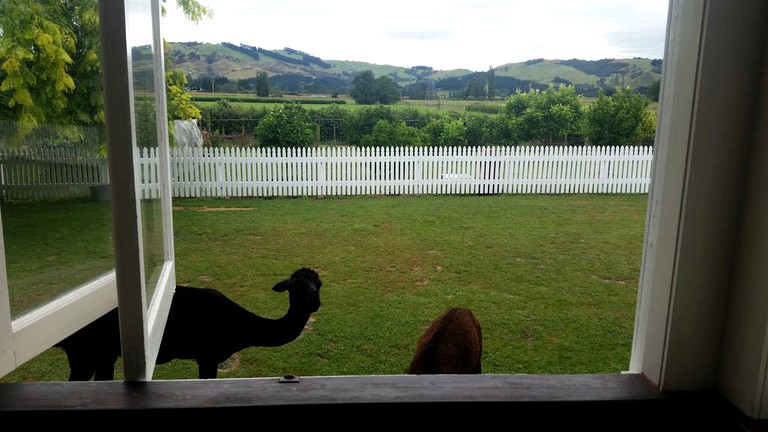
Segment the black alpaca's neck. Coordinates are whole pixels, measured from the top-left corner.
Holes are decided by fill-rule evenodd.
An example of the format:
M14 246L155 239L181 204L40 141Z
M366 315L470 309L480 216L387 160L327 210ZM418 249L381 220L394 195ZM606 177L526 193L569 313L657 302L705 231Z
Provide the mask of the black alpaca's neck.
M291 307L283 317L276 319L266 318L253 314L251 318L252 323L245 328L249 329L246 333L250 336L249 346L257 346L274 347L286 344L296 339L302 332L309 318L309 314L296 308Z

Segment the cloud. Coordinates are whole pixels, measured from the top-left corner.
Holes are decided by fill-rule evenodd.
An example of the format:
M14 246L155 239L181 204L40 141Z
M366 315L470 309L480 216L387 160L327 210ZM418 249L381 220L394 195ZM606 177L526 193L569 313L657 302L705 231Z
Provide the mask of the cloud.
M661 58L663 54L659 49L659 41L664 41L666 32L666 29L662 27L654 27L656 28L636 29L629 31L618 31L609 33L604 36L608 44L614 49L618 56L627 57L632 57Z
M450 30L444 29L438 29L434 30L399 30L387 32L384 34L388 37L396 39L422 39L426 40L435 39L441 39L449 37L454 33Z
M418 64L444 70L453 69L487 70L488 66L523 61L534 58L565 59L572 58L591 59L630 57L662 58L669 0L542 0L523 2L504 0L448 0L434 1L389 0L385 6L372 9L368 3L349 0L294 0L290 1L266 0L256 3L245 0L202 0L214 10L214 18L195 25L178 18L175 8L170 7L164 30L172 42L196 41L213 43L228 42L278 50L288 46L328 60L350 60L407 67Z

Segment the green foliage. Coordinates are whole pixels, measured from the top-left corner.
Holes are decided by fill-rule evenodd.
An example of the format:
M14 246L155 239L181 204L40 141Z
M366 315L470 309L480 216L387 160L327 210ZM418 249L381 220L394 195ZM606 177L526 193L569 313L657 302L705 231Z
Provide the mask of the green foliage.
M648 86L647 93L648 97L653 101L657 102L659 101L660 91L660 85L661 81L660 79L656 79Z
M649 144L653 145L655 139L657 124L657 113L653 111L646 110L642 124L641 124L639 136L640 136L639 142L645 144Z
M520 127L520 136L523 141L536 141L552 145L555 140L566 142L567 136L578 132L582 115L582 105L581 96L576 94L574 86L558 85L550 85L545 91L535 90L525 93L517 91L515 95L510 96L505 106L505 114L517 120L516 124Z
M260 141L262 146L287 147L309 147L314 145L316 141L316 135L315 131L317 126L312 120L309 114L301 105L292 103L286 103L280 106L271 109L259 123L255 130L255 134Z
M73 79L76 84L74 91L68 98L68 109L72 111L69 119L73 124L87 126L104 124L104 104L102 86L101 67L99 53L100 46L98 16L97 10L90 7L93 2L81 0L81 5L70 6L73 16L72 20L78 23L77 31L76 48L72 56L73 61L71 71Z
M375 78L373 72L369 70L365 70L356 75L352 82L349 94L358 104L369 105L378 103L388 105L401 100L401 95L399 86L393 79L387 76L382 76Z
M465 146L468 144L467 133L467 128L461 119L452 119L444 116L444 118L434 119L424 127L424 132L427 139L427 144L433 146Z
M515 145L520 143L515 122L509 120L507 116L499 115L467 115L463 117L466 130L465 135L467 139L467 145L475 147L480 146L500 146Z
M181 9L187 19L197 24L205 17L213 18L213 10L201 4L195 0L176 0L177 8ZM165 16L165 6L166 0L162 0L162 15Z
M329 142L336 143L343 138L341 127L342 120L350 111L343 109L338 105L334 104L330 106L313 110L309 113L314 122L318 123L319 136L318 138L320 142Z
M579 96L571 93L571 88L563 88L535 91L530 94L520 93L497 105L503 112L484 114L468 107L481 106L495 107L492 102L465 104L445 111L408 104L366 106L354 104L346 106L338 104L308 110L311 119L317 126L319 142L325 143L359 145L371 145L370 136L365 144L361 144L364 136L371 135L378 121L385 120L391 123L401 122L424 133L419 135L419 142L412 145L449 145L453 143L470 146L506 146L535 141L531 136L550 134L559 126L568 128L570 135L562 137L562 142L580 142L584 119L584 106L572 107L568 104L573 98L584 104ZM220 101L215 105L208 102L201 126L215 134L241 134L243 128L251 132L272 105L238 104L228 99L225 104L220 94L215 100ZM652 143L656 133L655 112L649 109L643 122L641 143ZM529 106L529 98L539 97L552 105L548 111L534 109L545 104L537 102ZM462 129L456 124L449 133L445 131L447 123L456 120L463 122L464 139L460 138ZM283 98L268 98L274 100L287 101ZM242 100L235 94L235 100ZM331 98L324 101L332 102Z
M467 103L463 100L461 105L454 105L445 100L445 106L439 108L420 106L411 101L407 104L369 106L353 104L349 105L335 104L332 99L324 99L330 106L313 108L302 103L306 107L319 132L319 143L361 145L363 136L371 135L378 121L385 120L391 123L402 122L425 133L419 135L419 145L447 145L452 142L458 145L478 146L515 145L526 142L550 143L549 136L557 137L558 128L567 130L569 134L553 141L572 143L581 143L584 118L583 111L587 106L580 96L572 93L572 88L563 86L529 93L519 93L496 105L492 101ZM206 109L202 124L203 128L215 134L240 134L242 127L251 132L272 105L240 104L232 101L243 100L241 95L220 95L215 98L219 104L205 103ZM642 143L652 143L655 135L655 111L649 109L643 124ZM457 124L450 132L444 132L448 121L462 121L464 139L460 139L462 130ZM220 102L230 96L234 97L224 107ZM269 100L286 102L286 98L269 98ZM536 108L549 104L549 110ZM570 105L574 99L581 105ZM256 101L266 99L253 97ZM536 139L531 136L548 137ZM501 113L493 113L498 108Z
M467 146L466 127L461 119L457 119L446 122L439 138L438 144L442 146Z
M104 123L104 107L100 58L100 41L97 0L55 0L42 2L37 0L2 0L0 6L0 97L7 103L0 113L0 119L18 123L16 140L21 139L42 124L69 124L77 128ZM170 118L195 118L195 107L183 94L184 76L175 71L166 75ZM194 0L176 0L177 6L183 9L187 17L196 22L204 16L211 16L212 12Z
M352 82L352 86L350 89L350 96L354 99L356 103L366 105L375 103L377 99L375 92L375 78L373 72L369 70L365 70L356 75Z
M372 133L374 127L379 120L386 120L392 122L396 122L397 118L393 109L387 106L380 106L367 107L350 113L342 118L341 125L342 130L346 139L349 144L355 145L359 145L363 136Z
M487 74L486 72L487 86L487 95L490 100L496 97L496 86L495 71L493 67L489 67Z
M596 101L591 104L586 112L583 127L585 137L591 144L604 146L609 145L623 146L639 144L643 142L648 142L651 127L656 118L646 109L651 100L644 96L633 92L628 86L623 89L618 88L614 94L610 96L601 93ZM650 137L650 143L654 139Z
M375 79L375 93L378 99L377 102L387 105L395 103L401 100L401 95L399 86L393 79L388 76L381 76Z
M229 135L240 134L244 131L254 131L259 122L266 114L268 109L264 107L258 107L250 105L246 107L239 107L232 104L225 100L220 100L217 104L204 110L200 125L202 129L209 132L214 135ZM218 145L218 142L212 141L212 145Z
M477 73L474 77L469 83L467 88L465 92L465 98L474 100L481 99L488 99L488 80L486 74L482 73Z
M0 3L0 67L2 71L0 91L7 95L9 118L3 119L19 122L19 134L25 135L42 123L62 121L74 113L68 107L68 99L76 89L76 83L72 69L73 57L78 48L77 36L72 25L65 25L68 21L74 24L78 17L61 2L46 3L29 0L5 0ZM96 11L96 0L72 1L73 5Z
M139 147L157 147L158 143L157 130L157 119L156 106L154 98L148 97L137 97L134 102L134 114L136 141Z
M262 97L269 97L269 90L268 75L266 71L261 71L257 74L256 91L257 96Z
M183 89L187 81L182 72L171 70L167 70L166 75L167 105L169 120L178 119L186 120L189 119L201 119L201 111L192 100L190 94Z
M175 145L174 130L174 124L173 120L178 119L184 120L201 118L201 112L197 105L192 101L191 96L185 89L187 82L186 76L180 71L171 69L170 57L166 56L165 61L166 100L167 110L169 141L170 145ZM170 45L164 41L163 45L165 51L168 51Z
M382 119L377 121L371 133L363 136L361 139L360 146L365 147L397 147L416 146L420 145L421 141L420 133L418 129L406 125L404 121L394 122Z

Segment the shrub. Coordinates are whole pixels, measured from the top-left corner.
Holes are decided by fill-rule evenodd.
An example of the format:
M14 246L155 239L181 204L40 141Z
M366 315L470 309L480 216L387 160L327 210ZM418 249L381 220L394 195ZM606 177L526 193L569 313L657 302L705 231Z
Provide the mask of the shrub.
M316 125L312 120L308 112L300 105L293 103L286 103L281 106L273 108L266 115L259 123L255 130L255 134L260 141L262 146L289 147L308 147L313 145L316 141Z
M394 147L417 146L421 144L420 132L416 128L408 126L403 121L393 122L386 120L379 120L375 125L372 132L362 137L360 146L369 147Z

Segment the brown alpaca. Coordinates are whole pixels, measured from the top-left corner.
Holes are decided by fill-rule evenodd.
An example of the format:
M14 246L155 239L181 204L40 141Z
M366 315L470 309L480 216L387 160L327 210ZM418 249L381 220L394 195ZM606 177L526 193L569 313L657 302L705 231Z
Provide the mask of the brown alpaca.
M470 309L459 307L451 307L435 319L422 335L418 342L415 354L408 370L408 374L481 374L482 338L480 323Z

